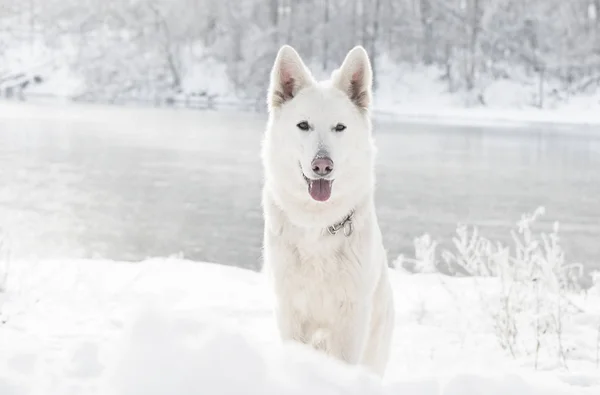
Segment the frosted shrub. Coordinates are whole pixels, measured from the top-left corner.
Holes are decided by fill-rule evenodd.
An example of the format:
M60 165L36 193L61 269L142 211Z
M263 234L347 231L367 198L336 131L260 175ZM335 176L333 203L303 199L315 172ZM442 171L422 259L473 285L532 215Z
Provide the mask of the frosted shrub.
M563 366L567 367L567 350L563 343L564 324L570 315L577 312L577 308L569 301L569 295L581 291L580 282L583 270L581 264L570 264L566 261L564 251L560 245L559 230L559 223L554 223L552 232L548 234L542 233L539 240L532 236L531 225L539 215L543 214L543 210L537 210L533 216L524 216L519 223L519 233L521 237L513 232L516 248L516 256L513 264L521 268L516 279L521 287L528 289L528 306L534 306L534 321L527 316L522 318L533 326L535 345L534 351L536 368L542 341L547 341L546 348L553 349Z
M436 251L438 244L437 242L433 240L429 234L425 234L414 239L413 242L415 253L415 258L408 258L403 255L399 255L394 261L392 265L396 268L405 268L406 265L412 266L412 271L420 273L433 273L437 272L437 266L438 264L436 256Z
M517 318L522 312L525 300L525 295L522 288L515 286L515 268L511 267L510 249L499 244L495 245L489 240L479 235L477 228L473 228L471 234L466 226L462 225L457 228L453 243L456 251L445 250L442 256L450 271L455 273L460 272L467 275L477 277L498 277L500 281L500 289L496 299L487 302L489 310L493 320L494 329L501 347L510 352L514 358L517 354L519 328Z
M478 231L475 227L470 235L468 229L465 225L460 225L456 230L457 235L452 239L456 252L446 250L442 252L442 257L451 271L460 270L471 276L498 276L498 268L497 261L501 255L508 252L499 245L495 247L489 240L479 236Z
M567 367L567 348L563 343L564 322L577 310L568 298L580 290L582 266L578 264L571 264L566 261L564 251L560 245L559 224L555 223L550 234L542 233L538 235L533 232L533 224L546 212L542 206L532 213L524 214L518 222L516 229L510 231L514 245L508 246L493 242L481 236L475 227L471 231L464 225L458 226L453 241L453 250L442 250L442 259L452 273L477 277L493 277L499 280L499 289L491 298L482 294L493 323L500 346L508 351L514 358L521 354L533 356L535 367L542 351L555 355L563 366ZM415 267L423 269L436 262L435 251L437 244L426 235L415 240Z
M438 244L431 238L429 234L426 234L422 236L414 239L415 253L414 267L415 271L422 273L433 273L437 271L436 249Z

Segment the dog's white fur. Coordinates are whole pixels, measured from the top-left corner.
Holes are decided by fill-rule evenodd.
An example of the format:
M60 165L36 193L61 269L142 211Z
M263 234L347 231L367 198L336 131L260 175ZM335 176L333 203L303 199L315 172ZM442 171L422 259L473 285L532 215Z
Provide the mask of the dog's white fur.
M382 377L387 364L394 323L393 294L389 283L387 260L374 206L374 163L375 149L372 137L370 116L372 72L367 52L360 45L349 52L340 68L333 73L329 81L316 82L295 50L287 45L280 49L273 67L268 95L269 117L262 150L265 181L263 190L264 230L264 268L273 282L276 303L275 314L282 339L302 342L350 364L360 364ZM326 202L312 200L304 177L313 178L311 163L317 152L326 152L334 162L332 193ZM353 210L353 231L347 238L342 231L332 235L326 228L342 221ZM305 120L311 125L311 131L302 131L296 125ZM332 129L341 122L347 127L342 133Z

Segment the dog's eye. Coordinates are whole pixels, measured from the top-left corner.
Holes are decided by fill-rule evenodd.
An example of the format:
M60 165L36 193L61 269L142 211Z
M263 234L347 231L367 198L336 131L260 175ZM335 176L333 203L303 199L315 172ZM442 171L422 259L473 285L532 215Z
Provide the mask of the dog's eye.
M297 126L300 129L304 131L308 131L309 130L309 126L308 122L304 121L301 122L297 124Z
M339 123L335 126L334 130L337 132L341 132L345 130L346 128L346 126L340 123Z

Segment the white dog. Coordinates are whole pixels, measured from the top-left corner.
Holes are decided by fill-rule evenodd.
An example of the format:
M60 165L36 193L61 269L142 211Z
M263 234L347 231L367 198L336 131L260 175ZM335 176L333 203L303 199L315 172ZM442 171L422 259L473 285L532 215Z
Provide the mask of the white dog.
M265 269L274 285L278 328L284 341L293 340L307 344L347 363L362 365L382 377L387 364L394 323L393 295L388 277L388 266L374 205L374 161L375 149L372 139L370 115L372 72L368 55L362 47L356 47L349 52L341 66L328 81L316 82L294 49L286 45L280 49L273 66L268 96L269 118L262 151L265 180L263 192Z

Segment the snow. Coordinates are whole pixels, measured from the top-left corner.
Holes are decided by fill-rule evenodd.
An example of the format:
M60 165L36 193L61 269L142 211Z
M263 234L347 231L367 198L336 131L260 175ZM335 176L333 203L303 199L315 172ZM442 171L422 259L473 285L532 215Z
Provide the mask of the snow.
M45 394L215 394L316 394L495 395L599 394L600 376L595 365L597 313L581 315L565 329L576 348L577 360L568 371L557 368L547 356L545 368L535 371L527 359L512 360L499 346L488 321L480 289L494 290L494 279L473 279L448 277L437 274L409 274L401 270L392 270L391 279L395 293L397 324L391 360L385 379L381 381L357 367L350 367L297 345L281 345L277 337L270 306L272 301L267 282L262 274L237 268L170 258L157 258L134 263L99 260L63 261L14 261L9 268L4 301L0 308L0 395ZM600 305L600 289L591 289L586 302L591 306Z
M195 62L193 58L185 59L186 69L182 77L182 84L185 93L194 93L203 92L210 96L217 96L222 100L234 101L235 97L234 89L227 75L226 66L212 58L207 56L202 62ZM202 48L198 46L194 54L195 58L204 55Z
M28 93L43 97L44 96L53 98L64 101L81 93L84 83L71 72L68 67L64 66L56 66L52 73L48 75L44 83L37 85L33 85L28 89Z
M600 91L587 94L570 95L559 94L561 88L552 86L545 88L546 94L543 98L543 108L535 107L539 95L537 83L524 77L518 80L499 79L487 82L470 95L478 93L484 98L485 105L479 103L463 91L450 93L446 82L440 77L444 73L438 68L430 66L398 65L383 61L379 75L380 83L374 96L375 102L374 112L377 116L408 122L435 124L452 124L470 126L493 126L516 127L542 123L557 126L576 125L580 127L590 126L596 128L600 125Z
M546 124L553 127L570 126L576 126L582 128L591 128L597 131L600 126L600 106L595 110L589 110L573 109L569 106L558 110L520 109L470 108L436 106L434 103L422 103L418 106L376 107L374 112L377 117L408 123L474 126L506 127L513 128L517 127L522 128L530 127L535 124Z

